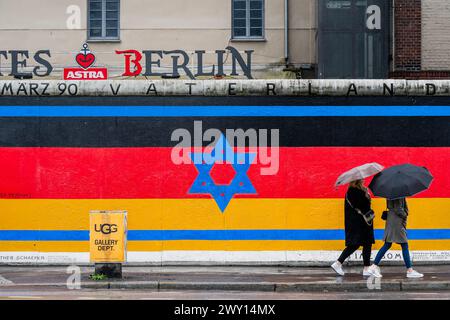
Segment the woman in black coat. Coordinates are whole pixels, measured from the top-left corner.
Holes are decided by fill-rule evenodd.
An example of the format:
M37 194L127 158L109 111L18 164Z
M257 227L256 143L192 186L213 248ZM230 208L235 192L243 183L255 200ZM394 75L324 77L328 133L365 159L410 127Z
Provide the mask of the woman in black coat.
M356 251L359 247L363 246L363 257L364 265L363 276L370 276L368 270L370 263L372 245L375 243L373 225L372 223L368 224L362 215L358 212L357 208L363 214L371 210L371 199L368 190L364 185L364 180L358 180L350 183L346 196L345 205L345 243L346 247L343 251L338 260L330 266L339 274L343 276L345 274L342 268L342 265L346 259Z

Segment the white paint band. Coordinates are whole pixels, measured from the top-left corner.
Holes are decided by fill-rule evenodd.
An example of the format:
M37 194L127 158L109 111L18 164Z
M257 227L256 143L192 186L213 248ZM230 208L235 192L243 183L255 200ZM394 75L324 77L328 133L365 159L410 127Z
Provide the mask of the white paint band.
M341 251L161 251L159 252L128 252L127 258L127 262L132 263L142 263L168 265L175 264L236 264L275 265L279 264L286 265L294 265L298 263L307 263L310 265L322 265L330 263L336 260L340 256ZM76 253L64 252L51 252L47 253L37 252L0 252L0 264L89 264L89 252ZM411 251L411 257L414 262L443 262L450 261L450 251ZM383 261L403 261L401 251L393 251L387 253ZM362 261L361 252L358 251L350 257L348 261ZM372 253L372 258L374 258L377 252L375 249Z
M243 96L267 96L271 95L288 96L450 96L450 80L297 80L275 79L273 80L109 80L95 81L33 80L10 80L0 81L0 96L132 96Z

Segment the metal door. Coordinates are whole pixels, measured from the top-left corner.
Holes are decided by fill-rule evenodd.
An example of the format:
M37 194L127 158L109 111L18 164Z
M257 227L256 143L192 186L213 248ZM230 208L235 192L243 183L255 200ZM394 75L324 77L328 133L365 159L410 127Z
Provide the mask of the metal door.
M390 1L384 0L319 0L319 8L318 68L319 78L331 78L378 79L387 78L389 70L390 14Z

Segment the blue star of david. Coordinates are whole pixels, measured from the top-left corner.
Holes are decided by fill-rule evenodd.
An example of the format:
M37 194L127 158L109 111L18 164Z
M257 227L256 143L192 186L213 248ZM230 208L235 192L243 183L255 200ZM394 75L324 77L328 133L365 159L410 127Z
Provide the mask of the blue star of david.
M222 134L211 153L195 152L190 155L199 174L189 190L189 194L209 194L212 196L222 213L224 212L232 198L237 194L256 194L256 190L253 186L247 174L249 168L256 156L256 153L235 153L224 136ZM213 180L210 174L212 168L216 162L223 163L230 163L235 171L235 175L232 181L229 185L217 185Z

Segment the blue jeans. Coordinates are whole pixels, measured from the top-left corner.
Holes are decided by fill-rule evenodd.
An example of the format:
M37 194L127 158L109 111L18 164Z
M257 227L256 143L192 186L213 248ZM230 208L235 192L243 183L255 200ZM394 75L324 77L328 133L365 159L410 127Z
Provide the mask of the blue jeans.
M412 265L410 257L408 243L401 243L403 257L405 264L408 269L412 267ZM378 266L381 260L389 249L391 248L392 244L393 243L386 242L383 246L379 251L374 261L374 264Z

